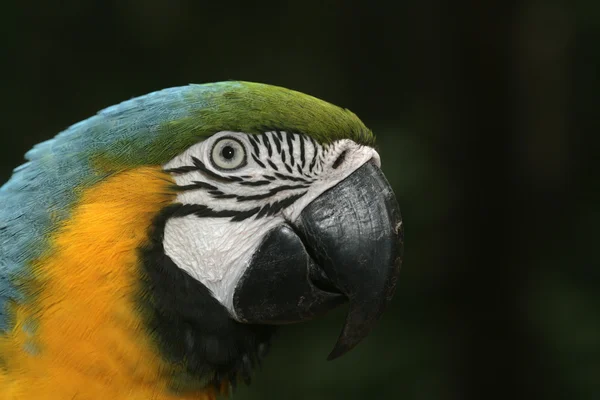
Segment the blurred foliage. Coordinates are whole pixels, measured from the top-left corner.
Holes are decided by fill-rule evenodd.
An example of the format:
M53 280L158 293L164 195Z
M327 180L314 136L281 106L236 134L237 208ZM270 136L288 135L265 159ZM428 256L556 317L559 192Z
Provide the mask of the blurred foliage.
M145 0L95 1L65 0L31 3L3 2L2 25L5 73L0 141L0 180L5 181L28 148L104 107L163 87L230 79L260 81L300 90L353 110L376 132L384 170L397 194L403 212L406 235L405 264L395 300L372 335L350 354L333 362L324 361L343 321L343 310L311 323L283 328L274 343L272 353L250 387L239 388L235 399L392 399L600 399L600 271L597 252L600 195L598 151L600 125L597 118L600 62L600 2L592 0L560 1L478 1L411 0L358 6L352 2L220 2Z

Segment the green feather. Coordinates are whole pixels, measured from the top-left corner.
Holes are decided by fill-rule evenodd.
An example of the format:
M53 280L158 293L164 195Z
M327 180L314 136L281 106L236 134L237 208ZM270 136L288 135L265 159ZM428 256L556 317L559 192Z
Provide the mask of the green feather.
M250 82L221 82L210 84L189 86L181 88L181 97L164 99L163 107L174 107L186 110L185 115L172 119L168 118L154 126L153 139L152 143L144 143L138 134L113 143L112 150L104 160L122 165L161 164L166 162L195 143L201 141L217 132L226 130L257 134L272 130L278 130L307 134L321 144L325 144L342 139L350 139L363 145L374 145L374 135L354 113L309 95L280 87Z

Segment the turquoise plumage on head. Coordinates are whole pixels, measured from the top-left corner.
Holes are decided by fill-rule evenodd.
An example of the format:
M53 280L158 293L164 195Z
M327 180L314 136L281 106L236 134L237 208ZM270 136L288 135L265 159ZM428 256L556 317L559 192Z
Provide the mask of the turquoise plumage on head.
M349 300L349 316L331 356L336 357L353 347L367 334L393 293L400 264L402 227L395 197L379 168L373 135L353 113L315 98L283 88L249 82L224 82L167 89L112 106L33 148L0 191L0 395L4 399L71 399L76 393L91 399L210 399L240 379L248 381L251 367L263 357L275 326L313 318Z

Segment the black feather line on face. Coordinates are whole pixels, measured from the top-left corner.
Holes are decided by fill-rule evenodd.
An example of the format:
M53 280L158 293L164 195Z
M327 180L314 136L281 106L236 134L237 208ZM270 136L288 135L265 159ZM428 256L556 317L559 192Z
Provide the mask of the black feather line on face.
M305 166L305 139L304 135L299 135L300 145L300 152L301 168L303 169Z
M267 159L267 161L271 167L272 168L276 171L279 171L278 167L269 159Z
M260 186L272 184L270 180L259 180L257 181L238 182L241 184L239 185L250 186ZM267 178L267 176L263 176L266 178Z
M205 182L199 181L193 181L193 183L192 184L175 186L175 189L179 191L185 191L201 189L216 190L218 189L214 186Z
M266 168L266 165L263 163L253 154L252 156L254 160L257 164L263 168Z
M333 164L332 163L332 168L335 169L336 169L342 164L345 159L347 152L345 149L337 158Z
M292 167L295 165L294 154L294 149L293 145L292 134L291 133L287 133L286 136L288 147L289 154L290 158L290 162Z
M231 318L227 309L215 299L204 285L181 270L165 252L163 246L164 228L168 219L186 213L183 205L172 205L163 210L155 219L149 233L148 243L139 250L141 274L140 292L138 297L139 308L147 331L156 344L164 361L172 364L177 371L183 364L185 372L172 377L172 387L181 390L200 390L207 382L218 389L224 381L234 385L238 376L245 380L249 377L251 365L259 363L266 354L270 340L276 328L272 326L241 324Z
M276 146L277 153L280 154L281 154L282 150L281 139L276 135L272 135L272 137ZM281 135L280 131L279 134L280 135Z
M273 174L278 178L283 180L287 180L291 181L298 182L310 183L310 181L306 179L298 177L278 173Z
M182 166L174 168L166 169L165 168L164 172L175 174L185 174L191 172L196 171L199 169L195 166Z
M209 193L211 194L213 198L220 199L232 199L237 197L237 195L233 194L225 194L222 192L218 193ZM220 191L215 191L218 192Z
M272 158L272 149L269 136L266 132L265 134L261 135L264 136L263 140L267 149L269 159L271 156Z
M250 138L250 142L253 148L254 155L257 157L260 157L260 146L259 148L260 143L254 134L249 134L248 137Z
M244 196L237 196L237 201L243 201L260 200L268 198L282 191L288 190L303 189L308 188L308 185L283 185L274 188L270 190L266 193L254 195Z
M285 199L278 201L274 203L263 206L255 218L258 219L265 216L271 216L276 214L285 208L290 206L296 201L305 195L307 191L291 196Z
M199 204L179 204L176 211L172 213L171 218L177 218L190 215L194 215L200 218L231 218L231 222L240 222L256 214L260 211L260 207L255 207L248 210L215 210L205 205ZM215 195L215 197L225 198L235 198L239 196L235 195Z
M318 156L318 148L314 140L314 139L311 138L311 142L312 142L314 146L314 150L311 161L309 165L309 172L311 172L312 173L315 166L317 162Z

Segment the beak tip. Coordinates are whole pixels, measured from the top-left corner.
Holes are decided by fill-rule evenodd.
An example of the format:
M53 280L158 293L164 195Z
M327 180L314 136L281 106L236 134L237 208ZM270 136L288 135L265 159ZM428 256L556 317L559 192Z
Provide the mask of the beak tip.
M338 342L330 353L327 358L327 361L331 361L336 359L340 357L349 351L354 346L350 347L346 346L347 345L342 345Z

